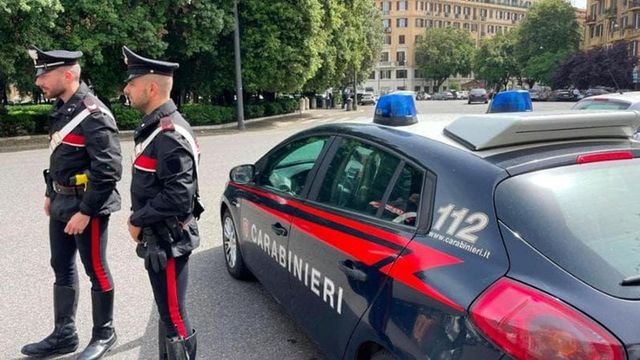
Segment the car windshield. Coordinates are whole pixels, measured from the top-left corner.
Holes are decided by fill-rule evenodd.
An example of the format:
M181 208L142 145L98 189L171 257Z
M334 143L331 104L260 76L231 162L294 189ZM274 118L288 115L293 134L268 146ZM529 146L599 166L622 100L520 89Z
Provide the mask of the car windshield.
M631 104L631 103L624 101L608 99L585 99L574 106L574 110L624 110L628 108Z
M632 159L575 165L543 170L516 176L506 180L497 187L495 198L498 217L507 226L544 255L573 275L590 285L613 296L636 299L640 298L640 286L623 287L618 285L623 279L640 274L640 181L640 159Z
M475 89L471 90L470 94L477 95L482 95L486 93L487 92L483 89Z

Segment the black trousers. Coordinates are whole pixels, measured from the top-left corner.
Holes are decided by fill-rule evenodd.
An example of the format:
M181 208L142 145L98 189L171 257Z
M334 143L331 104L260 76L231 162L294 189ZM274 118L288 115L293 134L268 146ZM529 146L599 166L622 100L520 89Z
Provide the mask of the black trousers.
M166 269L157 273L148 268L148 273L161 321L165 325L167 337L178 337L186 338L192 334L192 330L186 309L185 298L188 282L188 265L189 255L185 255L177 258L168 257Z
M83 233L75 236L63 233L67 223L51 218L49 227L51 254L51 265L55 274L55 285L71 287L76 287L78 283L78 277L75 256L78 251L86 273L90 279L93 291L102 292L113 290L113 282L106 259L106 250L107 244L109 216L93 217Z

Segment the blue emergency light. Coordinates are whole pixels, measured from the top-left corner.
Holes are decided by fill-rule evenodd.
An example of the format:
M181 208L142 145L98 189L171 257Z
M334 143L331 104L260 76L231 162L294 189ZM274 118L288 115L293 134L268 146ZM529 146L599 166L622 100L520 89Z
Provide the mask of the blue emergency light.
M417 113L414 98L412 92L396 92L379 97L376 107L373 122L377 124L393 126L402 126L417 123Z
M509 90L511 91L506 91L495 94L489 106L488 113L520 112L528 112L532 111L532 103L529 92L524 90Z

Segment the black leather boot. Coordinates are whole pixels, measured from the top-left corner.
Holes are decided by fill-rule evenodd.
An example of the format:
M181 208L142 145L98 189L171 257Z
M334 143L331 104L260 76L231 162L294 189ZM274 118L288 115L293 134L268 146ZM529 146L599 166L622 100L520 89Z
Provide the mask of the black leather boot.
M113 325L113 301L114 292L112 290L105 292L92 292L93 333L90 342L77 359L80 360L92 360L101 359L115 345L117 338Z
M54 285L54 294L53 298L54 308L54 329L51 334L39 342L26 345L21 349L22 354L34 357L45 357L55 355L70 353L77 350L79 342L75 324L75 317L78 300L78 293L77 288L60 286Z
M168 360L195 360L196 358L197 343L196 332L197 331L193 330L192 334L188 337L184 339L178 337L170 338L166 338L166 345Z
M167 337L166 332L166 326L162 320L158 320L158 345L159 359L162 360L167 360L167 351L165 342Z

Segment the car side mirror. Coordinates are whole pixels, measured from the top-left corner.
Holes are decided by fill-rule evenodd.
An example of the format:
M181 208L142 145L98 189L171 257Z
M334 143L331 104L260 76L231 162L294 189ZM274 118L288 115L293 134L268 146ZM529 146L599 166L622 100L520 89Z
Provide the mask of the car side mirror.
M235 167L231 169L230 174L230 180L237 183L244 184L254 182L255 178L255 165L251 164L247 164L241 165Z

